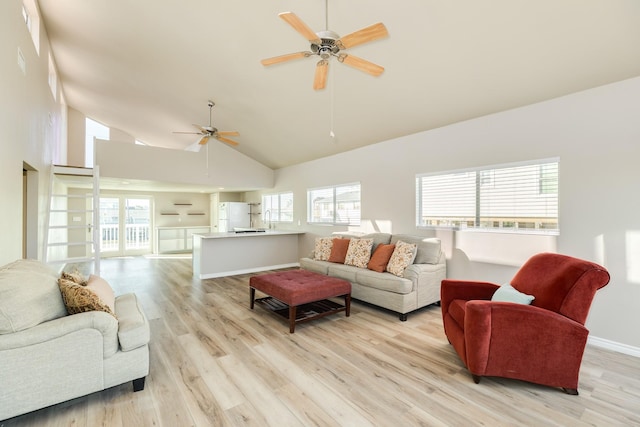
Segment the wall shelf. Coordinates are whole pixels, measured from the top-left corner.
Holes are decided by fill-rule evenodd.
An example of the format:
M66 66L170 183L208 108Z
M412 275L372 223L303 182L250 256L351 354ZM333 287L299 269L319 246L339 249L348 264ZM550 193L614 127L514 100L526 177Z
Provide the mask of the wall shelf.
M190 206L193 204L191 203L172 203L176 206Z
M187 213L187 215L205 215L205 213L201 212L191 212Z
M161 212L160 215L179 215L179 213L175 212Z

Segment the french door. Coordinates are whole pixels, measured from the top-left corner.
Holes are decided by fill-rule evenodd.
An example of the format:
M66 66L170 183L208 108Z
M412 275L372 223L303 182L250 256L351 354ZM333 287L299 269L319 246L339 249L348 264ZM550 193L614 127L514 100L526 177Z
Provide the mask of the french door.
M152 252L152 243L151 238L153 201L151 197L145 196L130 197L113 195L100 198L100 219L101 241L101 251L104 256L121 256L146 254Z

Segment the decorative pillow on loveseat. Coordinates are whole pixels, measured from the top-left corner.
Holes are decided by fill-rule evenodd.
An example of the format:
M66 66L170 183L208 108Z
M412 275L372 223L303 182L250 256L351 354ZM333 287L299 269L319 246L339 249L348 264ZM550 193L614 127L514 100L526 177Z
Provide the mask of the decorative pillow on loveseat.
M58 281L58 283L68 314L75 314L90 311L104 311L116 317L113 308L100 298L94 290L89 285L85 286L80 285L70 280L61 277ZM94 279L94 287L99 287L102 294L106 294L110 291L104 290L104 285L107 281L101 281L104 283L97 283L98 281ZM110 288L107 283L107 287ZM91 276L95 278L96 276Z
M347 252L345 258L344 264L355 266L361 268L366 268L371 256L371 251L373 243L373 239L359 238L361 239L350 239Z
M390 260L386 268L387 271L402 278L405 268L412 264L416 256L417 244L409 243L399 240L395 243L395 248Z
M332 238L332 246L330 255L328 261L336 263L344 263L348 249L349 245L351 239Z
M393 253L395 248L395 244L388 244L380 243L376 248L373 253L367 266L368 269L381 273L385 271L388 264Z

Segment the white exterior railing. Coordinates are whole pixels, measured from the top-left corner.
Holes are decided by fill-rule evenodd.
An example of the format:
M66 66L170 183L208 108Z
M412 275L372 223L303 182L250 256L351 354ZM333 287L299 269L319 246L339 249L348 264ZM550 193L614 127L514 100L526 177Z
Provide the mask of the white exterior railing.
M125 249L143 249L150 248L150 226L147 224L127 224L125 228ZM119 251L119 242L120 230L118 224L101 224L101 251L107 252L110 251Z

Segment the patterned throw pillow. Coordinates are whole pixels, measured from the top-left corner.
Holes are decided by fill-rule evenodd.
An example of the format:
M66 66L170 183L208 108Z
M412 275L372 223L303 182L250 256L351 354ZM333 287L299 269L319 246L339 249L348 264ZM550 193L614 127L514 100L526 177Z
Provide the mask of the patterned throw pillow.
M314 260L324 261L328 261L331 253L332 245L332 237L320 237L315 239L314 256Z
M61 278L71 281L82 286L86 286L87 284L87 279L77 270L71 273L62 271L64 272L61 273Z
M63 278L59 278L58 283L68 314L75 314L90 311L104 311L116 317L114 313L109 306L104 303L93 291L72 281Z
M417 245L408 243L401 241L397 241L396 246L389 262L386 268L387 271L402 278L405 268L412 264L416 255Z
M344 263L346 265L352 265L361 268L365 268L370 259L373 242L373 239L351 239L349 244Z

